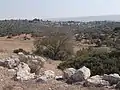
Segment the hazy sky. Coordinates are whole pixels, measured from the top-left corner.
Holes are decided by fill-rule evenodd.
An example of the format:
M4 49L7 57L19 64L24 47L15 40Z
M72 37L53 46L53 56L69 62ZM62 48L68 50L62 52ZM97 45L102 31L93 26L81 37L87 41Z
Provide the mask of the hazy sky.
M120 14L120 0L0 0L0 19L4 19L17 18L17 19L21 18L32 19L36 17L37 18L51 18L72 17L89 16L107 15L116 15Z

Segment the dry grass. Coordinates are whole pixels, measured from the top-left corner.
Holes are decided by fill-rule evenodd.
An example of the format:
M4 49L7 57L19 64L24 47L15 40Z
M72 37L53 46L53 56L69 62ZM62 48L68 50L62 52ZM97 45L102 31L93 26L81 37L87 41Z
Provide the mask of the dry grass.
M27 51L31 51L33 48L33 40L26 40L22 41L24 40L12 39L7 39L3 37L0 37L0 58L3 58L11 55L14 49L22 48L23 49Z

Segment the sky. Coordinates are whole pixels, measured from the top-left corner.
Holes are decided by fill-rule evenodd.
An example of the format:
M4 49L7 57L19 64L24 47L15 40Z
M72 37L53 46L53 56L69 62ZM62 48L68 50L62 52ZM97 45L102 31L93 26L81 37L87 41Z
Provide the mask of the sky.
M73 17L92 16L109 15L120 15L120 0L0 0L0 19L30 19L37 18L41 19L54 18Z

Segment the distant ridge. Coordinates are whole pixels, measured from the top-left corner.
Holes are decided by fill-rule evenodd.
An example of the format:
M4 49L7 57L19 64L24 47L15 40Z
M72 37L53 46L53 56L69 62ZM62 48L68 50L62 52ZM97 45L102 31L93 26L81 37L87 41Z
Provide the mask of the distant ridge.
M49 19L47 20L56 21L80 21L84 22L95 21L120 21L120 15L106 15L102 16L95 16L81 17L77 17L63 18L55 18Z

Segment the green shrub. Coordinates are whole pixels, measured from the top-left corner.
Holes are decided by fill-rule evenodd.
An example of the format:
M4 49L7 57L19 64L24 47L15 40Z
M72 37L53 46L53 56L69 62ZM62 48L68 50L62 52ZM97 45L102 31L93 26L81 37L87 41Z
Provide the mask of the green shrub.
M54 60L64 60L68 58L72 53L72 45L73 44L69 43L68 37L66 37L66 35L58 33L51 33L53 34L45 38L36 40L34 43L35 49L37 49L33 52L38 55L42 55L46 57L50 58Z
M111 52L111 48L109 47L95 47L91 49L90 53L101 54L106 53L110 53Z
M107 74L116 73L120 74L120 51L113 51L115 52L100 54L91 54L86 57L76 57L61 63L62 64L59 64L58 68L64 70L66 68L68 68L72 67L78 69L82 67L83 66L84 66L88 67L91 71L92 75L98 75Z
M89 48L84 49L80 50L77 51L76 56L77 57L88 56L91 51L93 51L93 49L89 47Z

